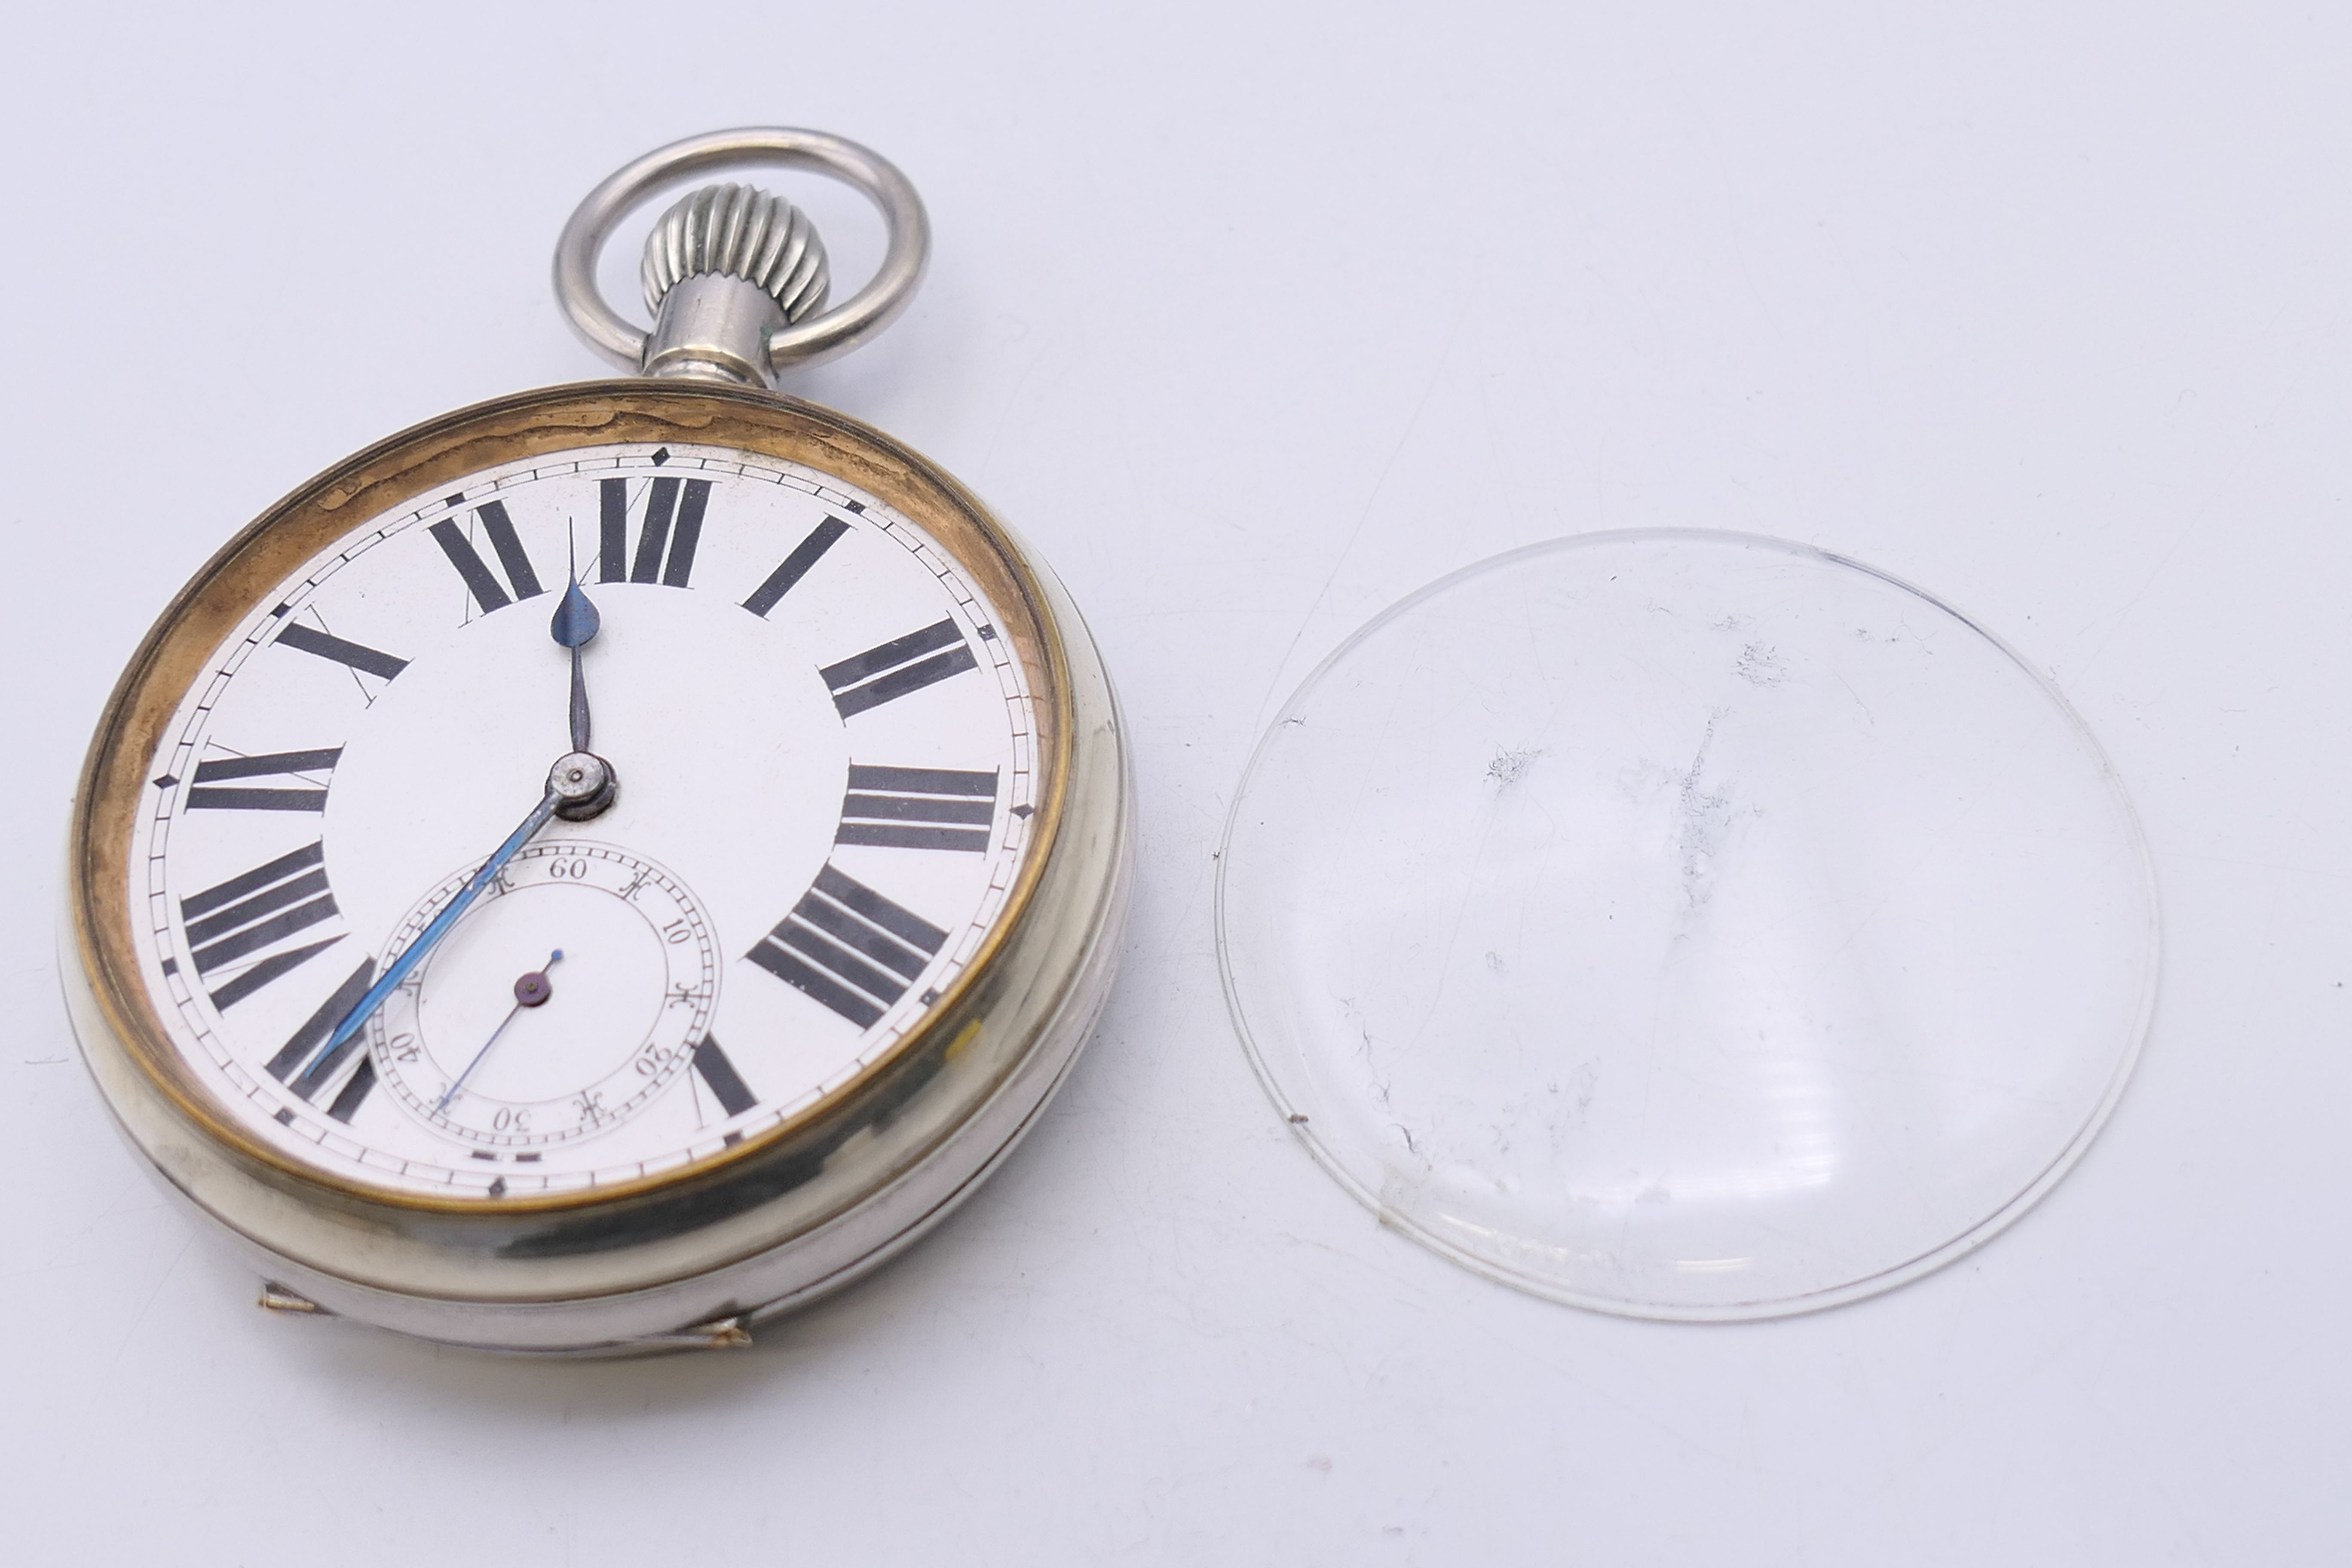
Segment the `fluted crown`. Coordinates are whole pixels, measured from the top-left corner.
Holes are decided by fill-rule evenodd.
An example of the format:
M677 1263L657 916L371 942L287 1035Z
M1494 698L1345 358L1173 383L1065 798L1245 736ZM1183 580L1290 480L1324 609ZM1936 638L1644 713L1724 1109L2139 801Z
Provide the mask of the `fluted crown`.
M821 309L829 289L829 272L824 246L805 215L782 199L751 186L725 184L702 187L684 196L663 214L646 240L641 274L647 309L658 316L662 298L682 279L718 272L751 282L774 299L790 324Z

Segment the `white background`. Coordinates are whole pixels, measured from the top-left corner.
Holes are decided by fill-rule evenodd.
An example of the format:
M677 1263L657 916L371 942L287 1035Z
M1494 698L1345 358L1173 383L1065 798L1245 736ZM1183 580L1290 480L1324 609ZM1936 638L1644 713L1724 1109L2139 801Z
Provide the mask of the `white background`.
M667 5L12 8L5 42L5 902L0 920L0 1554L16 1563L2318 1563L2352 1551L2346 1246L2352 1157L2345 583L2352 570L2352 25L2330 7L1989 5L1579 6L733 6ZM832 128L899 161L931 203L938 258L916 310L874 346L796 387L901 435L976 486L1062 572L1122 682L1142 780L1142 894L1108 1024L1039 1133L954 1224L880 1278L729 1356L597 1366L510 1364L256 1311L252 1279L194 1236L121 1149L73 1053L51 956L56 873L71 776L109 682L154 612L230 531L304 475L389 430L480 396L598 373L548 303L545 258L571 204L623 160L691 131L756 121ZM1515 1296L1375 1228L1270 1114L1225 1018L1211 946L1211 852L1247 748L1280 695L1366 616L1442 572L1546 536L1648 523L1741 528L1819 542L1925 584L2014 641L2067 689L2137 793L2168 898L2168 967L2147 1057L2109 1131L2040 1210L1961 1265L1864 1305L1765 1326L1687 1328L1615 1321ZM847 272L876 245L851 198L817 203Z

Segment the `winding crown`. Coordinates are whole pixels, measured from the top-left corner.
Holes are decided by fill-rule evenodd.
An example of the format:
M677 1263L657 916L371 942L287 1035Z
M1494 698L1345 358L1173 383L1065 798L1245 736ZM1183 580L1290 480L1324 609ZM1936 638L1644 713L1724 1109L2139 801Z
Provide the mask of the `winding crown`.
M718 273L746 280L773 298L789 325L822 308L829 290L829 271L824 246L805 215L785 201L751 186L727 184L704 186L687 195L665 212L646 239L641 274L647 309L658 317L663 297L681 280L699 274Z

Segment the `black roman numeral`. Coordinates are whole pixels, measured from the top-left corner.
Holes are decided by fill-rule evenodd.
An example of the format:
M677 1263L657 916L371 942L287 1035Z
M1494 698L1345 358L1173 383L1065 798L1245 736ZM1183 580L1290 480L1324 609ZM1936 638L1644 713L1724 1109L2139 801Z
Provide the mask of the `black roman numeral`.
M347 666L353 670L374 675L387 681L396 678L405 668L408 661L289 620L281 629L276 640L278 646L288 647Z
M978 667L953 619L943 619L933 625L899 637L820 670L837 709L844 719Z
M428 531L459 574L481 611L486 614L545 592L502 501L489 500L476 508L476 513L507 576L504 584L483 560L457 521L447 518L432 525Z
M746 957L862 1028L871 1026L905 992L945 942L949 934L828 865L799 903Z
M332 1118L348 1125L374 1086L376 1078L373 1058L362 1057L358 1068L331 1105L328 1113Z
M617 477L601 480L599 577L601 582L659 583L673 587L688 587L712 481L662 476L652 480L646 491L644 516L633 558L627 549L628 480Z
M998 788L998 773L851 765L836 843L986 853Z
M753 1107L759 1101L756 1094L750 1089L714 1037L708 1037L693 1049L693 1067L718 1100L727 1117L734 1117Z
M371 985L375 975L375 960L372 957L365 959L292 1035L266 1066L265 1071L285 1083L344 1018ZM315 1099L320 1089L350 1057L362 1047L363 1036L356 1034L331 1057L312 1064L291 1087L305 1099Z
M849 524L829 514L786 557L743 604L743 607L764 618L779 601L797 584L837 541L849 531Z
M185 808L308 812L324 812L328 792L327 784L304 775L331 773L342 748L337 748L224 758L198 763L184 802ZM237 785L225 786L221 781L267 778L291 781L301 787Z
M181 913L194 970L205 976L338 914L322 867L322 845L316 842L181 900ZM215 1008L225 1010L341 939L334 937L267 957L235 975L209 994Z

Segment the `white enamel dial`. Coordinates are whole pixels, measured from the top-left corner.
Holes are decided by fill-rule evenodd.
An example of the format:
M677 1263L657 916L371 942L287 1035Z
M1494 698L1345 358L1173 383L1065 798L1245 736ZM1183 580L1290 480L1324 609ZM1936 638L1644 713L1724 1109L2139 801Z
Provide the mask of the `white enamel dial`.
M801 466L712 447L586 447L469 475L424 503L363 521L254 607L193 681L153 757L131 859L142 974L177 1051L252 1138L341 1180L399 1191L499 1197L600 1187L680 1168L793 1116L853 1079L936 1006L1004 913L1039 802L1032 683L995 609L941 545L868 493ZM347 1041L328 1049L337 1027L541 800L551 764L571 750L572 659L550 627L574 570L600 623L580 662L596 753L613 765L618 795L602 816L540 826Z

